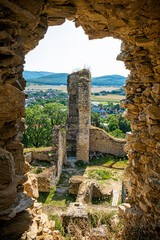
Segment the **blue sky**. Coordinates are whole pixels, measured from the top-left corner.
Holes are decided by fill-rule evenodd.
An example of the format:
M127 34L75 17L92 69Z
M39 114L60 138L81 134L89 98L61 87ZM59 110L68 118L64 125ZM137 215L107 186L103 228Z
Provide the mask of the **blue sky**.
M25 70L36 71L46 71L60 73L70 73L81 69L85 67L89 68L93 76L98 76L116 74L127 76L129 71L125 69L124 62L116 61L116 57L120 52L120 47L121 41L110 37L102 39L94 40L88 40L88 36L86 35L81 27L75 29L74 23L70 21L66 21L63 25L59 26L49 27L44 39L41 40L36 48L27 54L25 60L26 62L24 68Z

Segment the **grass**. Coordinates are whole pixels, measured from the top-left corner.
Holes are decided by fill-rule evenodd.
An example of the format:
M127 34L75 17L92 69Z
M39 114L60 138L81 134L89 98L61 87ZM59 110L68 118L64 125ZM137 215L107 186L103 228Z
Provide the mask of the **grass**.
M98 96L93 96L92 94L91 99L91 101L102 102L106 102L110 101L115 102L116 101L117 102L121 102L119 101L125 98L125 96L119 95L113 95L109 94L105 96L100 96L102 95Z
M50 215L50 219L54 221L55 221L55 230L61 230L63 228L62 225L62 220L60 216L58 215Z
M33 166L31 171L35 174L38 174L43 172L43 169L42 168L38 168L36 167L35 169Z
M61 194L59 195L55 193L55 190L53 186L50 192L51 193L40 192L39 195L38 202L52 206L58 206L65 207L70 206L68 205L72 202L75 202L76 198L75 196L67 193Z
M89 178L95 178L97 180L103 180L110 179L112 177L112 173L109 171L105 169L92 169L88 171L88 174Z
M114 157L114 158L110 156L105 156L103 157L98 158L94 157L91 161L90 159L90 164L93 165L105 165L106 166L111 164L115 162L116 160L117 162L117 158Z
M51 202L56 190L56 187L54 186L52 186L50 192L49 193L45 193L41 192L39 194L38 202L41 202L45 204L49 204Z
M32 147L34 148L24 148L23 151L24 154L28 153L32 151L51 151L51 147L42 147L38 148Z
M123 159L123 160L118 161L112 166L115 167L119 168L123 168L127 167L127 164L128 160L127 159Z
M91 227L96 228L94 227L99 227L101 225L108 225L106 226L110 225L109 221L112 216L116 214L116 213L117 212L113 211L109 213L102 211L101 212L97 211L90 211L89 209L89 220L90 218Z

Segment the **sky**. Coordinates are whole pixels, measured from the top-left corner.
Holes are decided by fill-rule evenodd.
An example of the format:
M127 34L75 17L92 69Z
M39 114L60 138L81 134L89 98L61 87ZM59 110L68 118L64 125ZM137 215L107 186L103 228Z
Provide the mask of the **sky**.
M49 27L44 39L41 40L36 48L28 53L25 58L26 64L25 62L24 68L25 70L34 71L45 71L59 73L71 73L79 70L85 68L89 68L93 77L116 74L121 75L126 77L129 73L129 71L125 69L124 63L115 59L120 52L121 41L110 37L105 38L96 40L88 40L88 36L86 35L81 27L75 29L74 23L67 20L64 24L59 26Z

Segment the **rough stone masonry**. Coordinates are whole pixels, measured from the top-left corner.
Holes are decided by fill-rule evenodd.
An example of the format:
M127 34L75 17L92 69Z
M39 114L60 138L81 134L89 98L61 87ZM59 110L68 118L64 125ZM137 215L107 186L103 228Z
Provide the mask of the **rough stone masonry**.
M34 48L43 37L47 30L48 26L60 25L67 19L74 21L76 27L81 26L90 39L98 39L111 36L122 40L123 44L118 59L124 61L125 65L130 72L125 85L126 99L121 105L126 107L125 117L131 119L132 133L128 134L127 139L127 143L125 148L128 153L129 161L129 165L126 169L126 175L128 178L128 188L129 196L127 200L130 205L123 208L124 224L124 232L132 239L153 239L159 239L160 225L160 142L160 25L160 4L159 0L99 0L50 0L46 1L42 0L0 0L0 114L0 224L0 235L2 239L9 239L10 235L14 240L26 230L27 230L31 222L32 215L29 210L19 209L18 214L15 209L20 202L18 197L19 193L23 192L23 184L27 179L24 170L25 163L23 153L23 146L21 142L24 129L24 123L25 111L24 104L25 96L23 92L26 83L22 75L25 54ZM31 205L31 201L27 201L26 209ZM13 227L19 231L13 232ZM135 237L133 229L137 230Z
M91 126L91 74L89 70L85 69L68 75L67 84L67 89L69 97L68 107L67 130L67 149L68 153L75 153L77 160L81 160L85 162L89 162L89 154L98 152L103 153L111 154L115 156L124 157L126 154L123 149L124 145L127 142L123 139L117 139L107 133L103 130L99 128Z
M67 129L67 135L68 151L76 152L77 161L78 160L89 161L89 131L91 124L91 97L90 99L91 93L91 75L89 71L85 69L78 72L73 73L68 76L67 83L67 89L69 96L68 110Z

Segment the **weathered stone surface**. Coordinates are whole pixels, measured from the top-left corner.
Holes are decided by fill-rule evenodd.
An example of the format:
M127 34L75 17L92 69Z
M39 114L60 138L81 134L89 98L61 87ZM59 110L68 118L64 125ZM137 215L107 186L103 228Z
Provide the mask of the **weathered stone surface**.
M90 203L92 200L92 198L96 198L99 199L103 197L111 197L112 193L112 189L110 192L110 194L103 193L103 192L100 187L98 183L94 180L89 179L88 177L82 176L73 176L69 181L69 193L77 196L76 201L76 202L80 202L84 204L86 203Z
M125 140L116 139L105 132L101 129L91 126L91 93L90 74L87 70L83 70L78 72L73 73L68 76L68 83L67 87L69 95L69 102L68 106L69 110L67 124L67 133L68 151L76 152L77 161L78 160L88 161L89 157L89 153L98 152L112 154L116 156L121 156L119 157L125 156L125 152L123 151L123 147L125 143ZM132 110L136 113L138 108L132 103L128 101L128 105L132 106Z
M80 227L79 228L86 226L86 230L89 223L88 220L88 215L86 207L84 204L75 202L76 203L70 203L69 207L68 207L66 212L62 215L62 220L64 228L67 229L67 227L69 224L72 228L74 224L78 224L76 225Z
M33 220L28 230L23 234L21 238L22 240L31 239L41 240L42 239L51 240L56 239L56 236L53 231L54 231L55 226L55 222L51 220L49 222L48 217L48 216L42 212L42 204L40 203L35 202L34 205L34 207L32 211Z
M0 110L1 108L0 117L0 122L10 122L16 120L19 116L24 117L25 115L25 106L24 108L25 100L25 94L20 91L16 88L10 85L7 84L3 86L1 84L0 87Z
M58 126L54 126L54 128L52 130L52 157L54 161L54 163L56 167L56 182L58 182L61 175L62 169L63 164L66 164L67 162L66 142L66 127L62 125Z
M68 151L75 152L76 152L76 154L77 160L88 161L89 161L89 130L91 123L91 75L89 71L90 70L83 69L83 70L76 72L73 73L68 76L67 83L67 89L69 96L68 110L67 127L67 135Z
M27 195L35 199L37 199L39 196L38 189L38 185L37 180L34 174L32 174L28 173L27 175L28 179L27 182L24 183L24 190Z
M6 151L7 150L0 149L0 190L7 188L8 186L12 181L15 174L14 167L14 160L12 154Z
M31 163L32 159L32 152L28 152L30 153L26 153L24 156L25 160L25 162Z
M98 152L111 154L115 156L124 157L126 154L123 149L124 145L126 142L125 140L121 139L119 139L115 138L108 134L103 130L99 128L92 126L90 128L90 152Z
M25 211L19 213L13 218L11 220L0 222L1 227L0 236L1 239L11 240L15 240L19 238L27 229L28 231L28 229L32 222L31 212L29 210L25 210Z
M82 176L72 176L74 177L70 178L69 183L69 192L70 194L77 195L78 194L78 190L80 185L83 181L87 180L89 178Z
M110 230L108 229L107 225L102 225L102 226L95 228L91 229L89 236L89 239L98 240L109 240L111 236Z
M51 187L56 185L56 167L54 166L47 168L41 173L37 174L38 187L38 191L41 192L50 192Z

